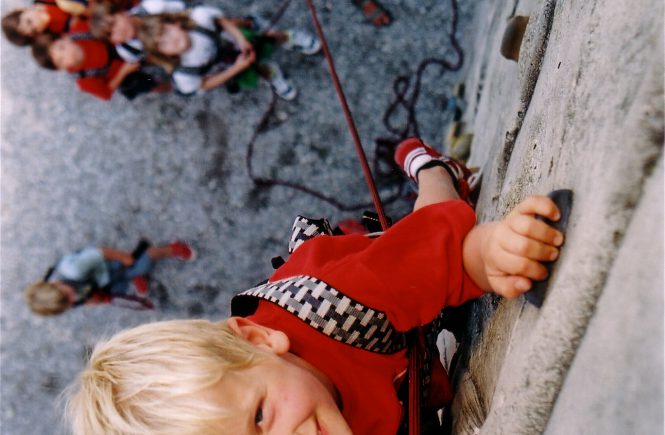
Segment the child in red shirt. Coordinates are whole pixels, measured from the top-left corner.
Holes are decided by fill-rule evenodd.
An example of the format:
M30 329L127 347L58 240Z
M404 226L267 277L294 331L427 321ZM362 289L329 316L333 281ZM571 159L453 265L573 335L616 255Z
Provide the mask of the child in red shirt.
M139 64L127 64L118 57L113 46L105 41L95 38L87 32L87 25L78 27L70 34L57 38L51 35L41 35L33 45L32 51L34 57L40 65L47 69L67 71L77 76L76 82L79 89L104 100L109 100L114 92L128 75L139 68Z
M96 347L79 381L79 390L70 397L69 410L75 434L102 433L200 434L275 433L337 435L396 434L404 412L395 392L408 366L403 335L412 328L430 323L445 306L456 305L490 290L507 297L515 297L530 289L532 281L545 278L547 271L541 262L556 259L564 235L534 217L538 214L556 222L560 216L555 204L546 197L532 197L522 202L502 221L475 226L475 212L462 200L469 191L467 170L459 164L441 156L417 139L408 139L397 148L396 159L408 175L419 182L419 193L413 212L376 239L361 235L319 236L302 243L266 284L244 292L233 300L234 316L217 324L201 320L159 322L129 330Z
M48 33L55 35L63 34L68 32L71 24L77 20L72 15L64 11L57 6L55 0L36 0L34 4L26 8L15 9L7 14L2 18L2 28L5 35L9 41L18 46L24 46L32 44L37 36L41 34Z

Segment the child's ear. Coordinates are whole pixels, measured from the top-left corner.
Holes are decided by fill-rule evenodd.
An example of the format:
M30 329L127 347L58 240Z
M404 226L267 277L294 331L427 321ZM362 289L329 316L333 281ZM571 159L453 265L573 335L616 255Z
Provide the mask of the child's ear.
M263 326L243 317L230 317L227 321L228 326L237 334L256 346L269 351L277 355L281 355L289 351L290 343L288 336L284 332Z

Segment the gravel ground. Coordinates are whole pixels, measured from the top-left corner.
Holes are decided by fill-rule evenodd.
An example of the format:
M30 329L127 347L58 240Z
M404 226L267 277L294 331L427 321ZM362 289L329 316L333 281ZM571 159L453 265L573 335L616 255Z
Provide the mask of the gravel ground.
M70 76L38 69L27 51L10 45L2 40L1 279L1 432L7 435L59 433L59 409L53 405L57 396L82 366L87 350L97 339L129 326L160 319L188 317L222 318L228 314L228 301L234 292L251 286L271 273L270 257L285 254L294 215L327 216L333 223L346 218L358 218L360 211L341 211L322 201L284 187L258 188L249 180L245 163L248 141L272 98L268 85L262 82L258 89L230 95L221 89L188 99L172 95L149 95L128 103L120 94L107 103L78 92ZM373 154L375 137L390 136L382 122L383 113L394 98L392 82L399 75L413 75L422 59L433 57L457 61L448 36L452 21L451 1L385 1L396 20L389 28L377 29L366 23L350 2L318 1L319 14L367 154ZM294 102L280 102L256 142L253 164L257 174L303 183L348 204L370 200L322 55L306 57L290 52L277 52L275 57L300 91ZM22 288L41 277L60 254L89 245L106 245L131 250L141 236L160 243L177 237L192 242L200 257L190 265L168 260L156 266L151 289L162 294L157 310L139 312L112 306L77 309L55 318L41 318L30 313L23 301ZM465 67L453 74L432 66L425 71L416 111L422 137L440 145L444 125L451 119L445 105L453 84L463 78ZM457 36L463 49L469 49L473 29L469 28L477 4L461 1ZM305 2L292 2L279 25L312 29ZM216 1L230 16L251 12L269 15L280 2L267 2L240 9L233 2ZM407 199L387 208L394 217L404 213L410 204ZM28 3L10 0L2 3L2 14ZM398 109L392 123L403 126L406 112ZM378 184L385 195L396 185Z

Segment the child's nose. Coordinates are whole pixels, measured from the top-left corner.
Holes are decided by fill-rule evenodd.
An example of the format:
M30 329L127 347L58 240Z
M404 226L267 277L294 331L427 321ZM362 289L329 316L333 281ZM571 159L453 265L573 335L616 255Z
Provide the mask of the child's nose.
M314 418L311 418L306 421L300 425L295 433L297 435L320 435L320 430L316 421Z
M294 428L293 425L284 425L280 427L274 426L275 431L270 430L269 435L319 435L320 431L315 417L313 416L298 424L296 424Z

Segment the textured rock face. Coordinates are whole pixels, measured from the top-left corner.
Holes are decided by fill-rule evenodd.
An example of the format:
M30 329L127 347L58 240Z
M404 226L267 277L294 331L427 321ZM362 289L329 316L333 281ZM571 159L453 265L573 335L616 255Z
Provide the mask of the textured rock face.
M663 138L663 5L658 2L519 2L515 10L507 2L489 7L478 18L477 55L470 68L469 94L477 96L464 115L475 130L471 163L484 167L485 177L478 210L481 221L499 217L530 193L544 194L557 187L575 190L575 204L563 254L555 267L545 305L539 310L522 300L502 301L489 297L475 304L467 370L456 374L460 393L455 397L455 434L661 433L663 429L663 185L662 162ZM503 30L499 24L512 14L530 16L518 65L499 56L498 46Z

